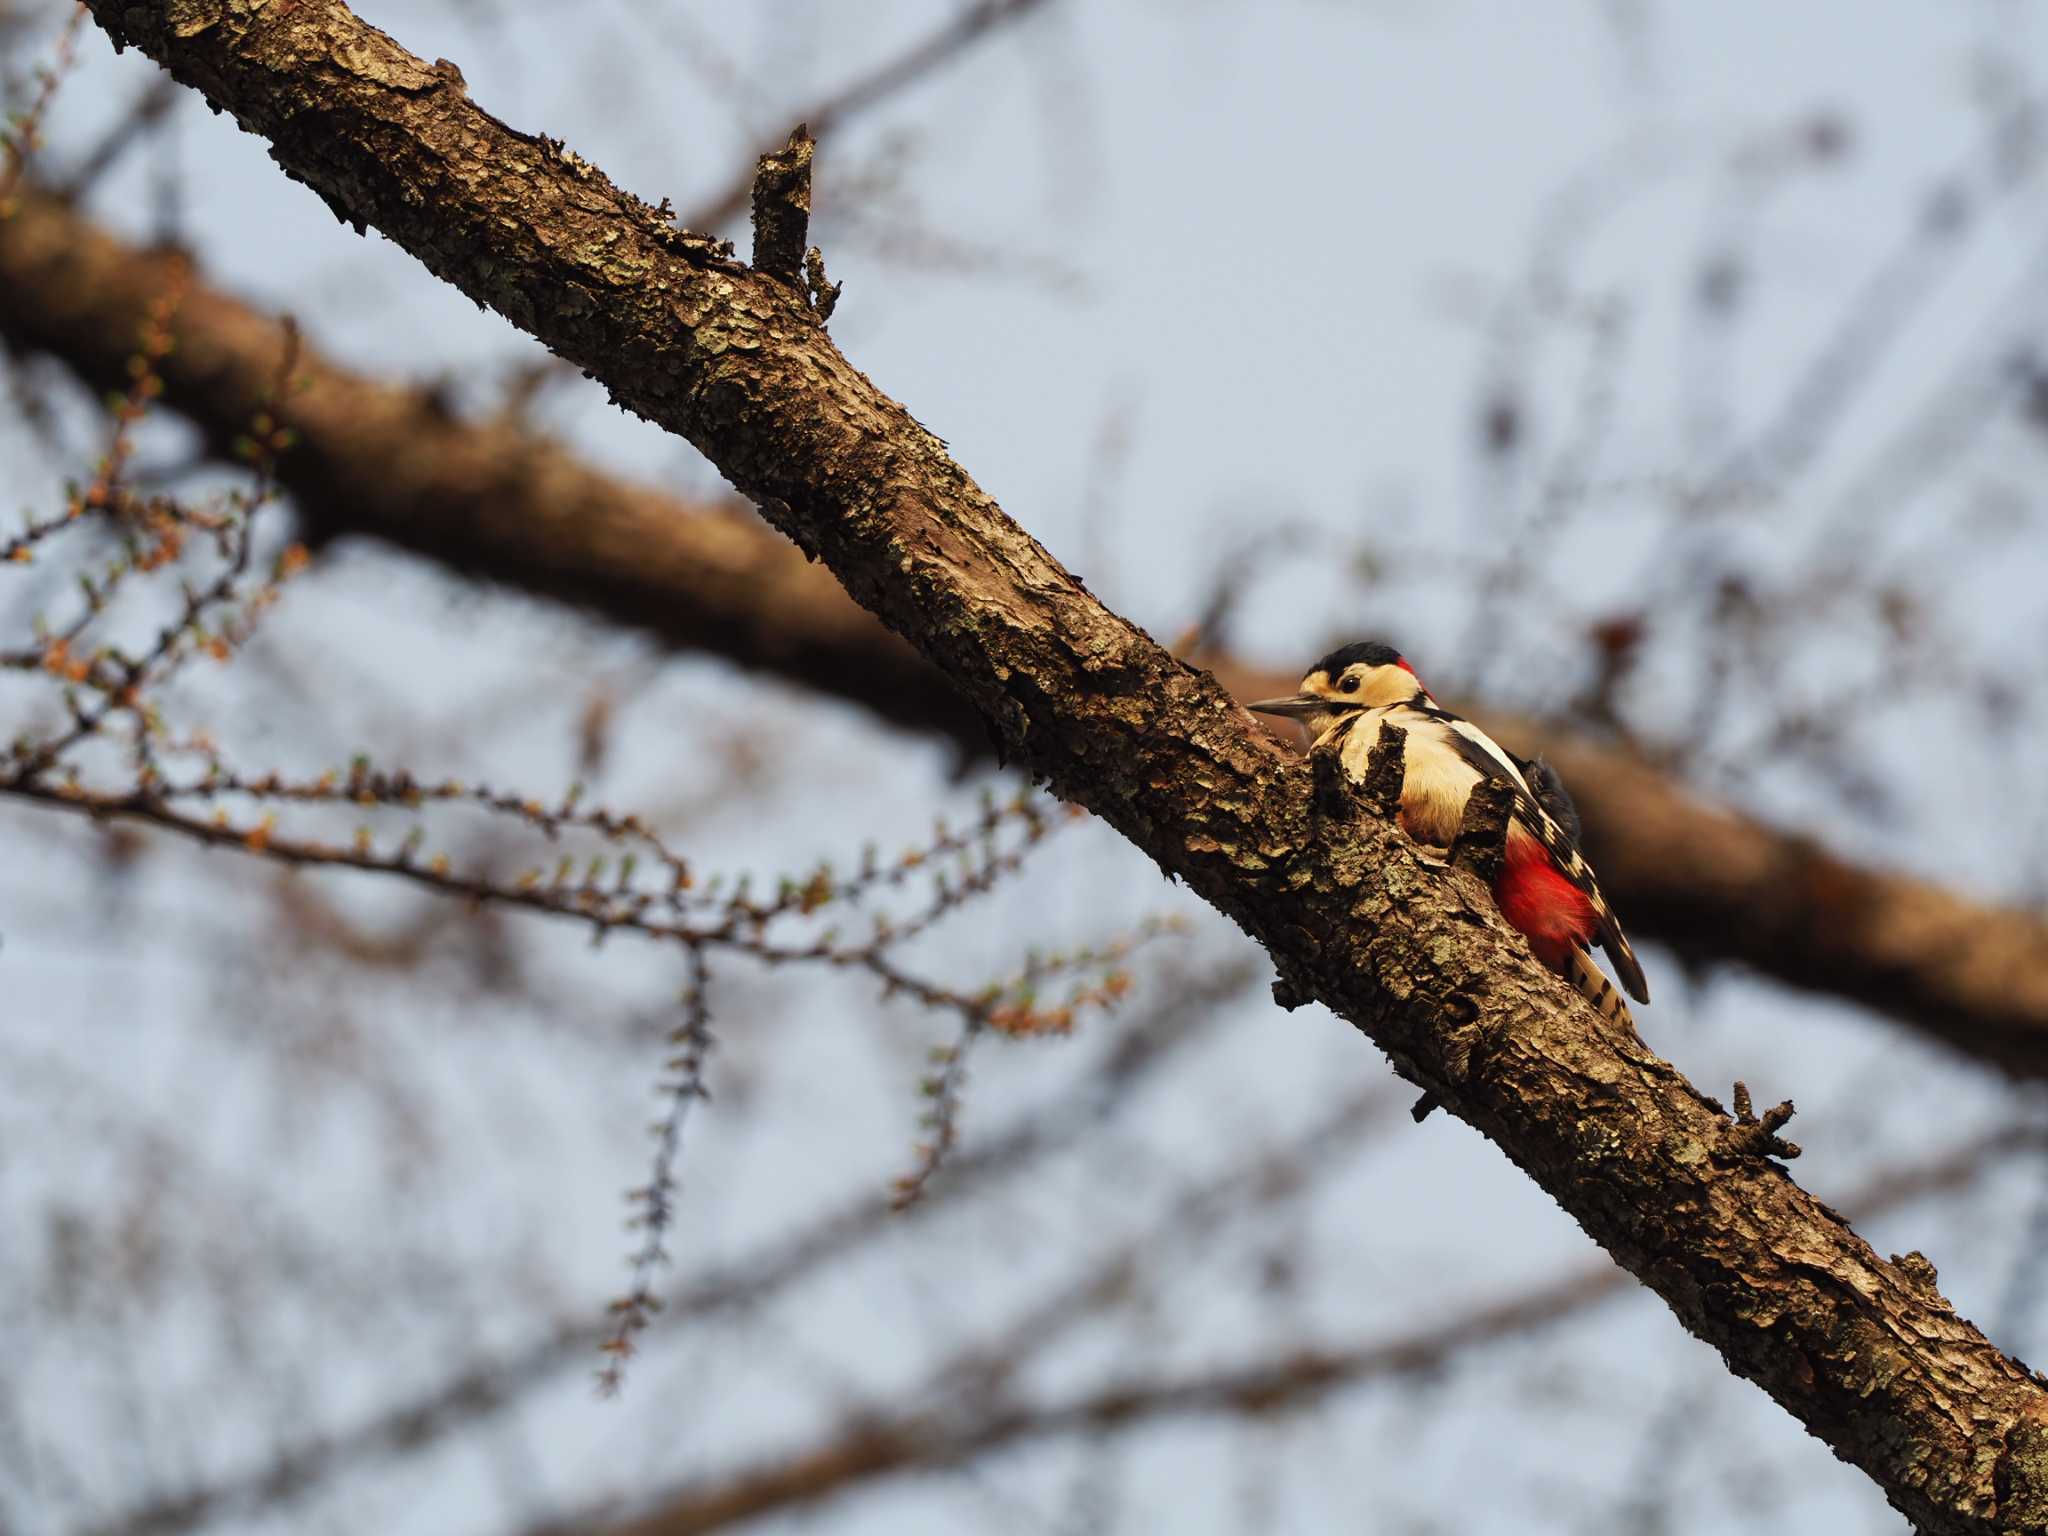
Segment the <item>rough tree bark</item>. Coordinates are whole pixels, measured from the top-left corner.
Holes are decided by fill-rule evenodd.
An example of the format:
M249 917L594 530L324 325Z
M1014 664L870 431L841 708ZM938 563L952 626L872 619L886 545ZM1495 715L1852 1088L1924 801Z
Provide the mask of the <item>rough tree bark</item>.
M1425 867L1388 823L1333 810L1310 770L1277 748L1219 686L1106 609L995 505L919 424L836 351L801 287L748 269L712 242L683 233L556 141L519 134L473 104L453 66L422 62L332 0L87 0L115 42L140 48L270 142L276 161L359 227L373 224L439 275L600 378L620 403L685 436L860 601L943 669L989 721L1007 752L1101 816L1264 944L1294 992L1324 1001L1379 1043L1402 1071L1494 1141L1740 1374L1753 1379L1928 1532L2020 1532L2048 1526L2048 1385L2000 1353L1940 1297L1925 1259L1883 1260L1772 1161L1768 1124L1740 1123L1534 963L1468 874Z
M227 457L260 408L288 418L300 440L277 467L313 538L365 533L472 575L503 581L860 705L898 726L936 735L969 756L989 751L990 737L975 712L916 651L849 600L834 578L752 515L621 482L512 420L458 420L430 387L386 384L340 367L271 316L207 284L181 253L133 247L57 197L28 188L0 230L0 340L53 355L98 388L121 388L143 322L169 294L178 349L159 363L167 403L199 425L214 452ZM2048 925L2035 913L1969 901L1922 880L1854 865L1805 839L1706 804L1649 765L1567 728L1461 705L1501 740L1556 761L1582 801L1588 851L1630 929L1700 961L1743 962L1785 983L1845 996L2022 1079L2048 1077ZM1210 657L1212 671L1241 700L1291 692L1295 681L1229 657ZM279 372L290 355L294 386L278 399Z

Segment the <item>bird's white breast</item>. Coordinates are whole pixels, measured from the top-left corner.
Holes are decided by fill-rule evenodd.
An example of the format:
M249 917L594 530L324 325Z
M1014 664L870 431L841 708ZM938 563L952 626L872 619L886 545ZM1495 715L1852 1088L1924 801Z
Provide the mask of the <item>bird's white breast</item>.
M1383 722L1405 730L1401 823L1410 836L1424 843L1448 847L1459 832L1468 798L1483 776L1466 758L1452 735L1464 722L1449 722L1415 710L1404 703L1363 712L1348 731L1341 747L1341 760L1352 778L1363 779ZM1499 776L1528 791L1522 776L1504 752L1474 726L1461 732L1499 763Z

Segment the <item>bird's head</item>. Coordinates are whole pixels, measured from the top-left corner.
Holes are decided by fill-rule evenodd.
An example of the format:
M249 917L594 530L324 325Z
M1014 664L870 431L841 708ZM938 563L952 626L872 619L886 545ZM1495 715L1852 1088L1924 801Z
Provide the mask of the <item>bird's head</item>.
M1257 701L1247 706L1254 711L1301 720L1312 739L1317 739L1351 712L1405 702L1427 693L1407 660L1393 647L1380 642L1360 642L1334 650L1319 660L1305 675L1295 695Z

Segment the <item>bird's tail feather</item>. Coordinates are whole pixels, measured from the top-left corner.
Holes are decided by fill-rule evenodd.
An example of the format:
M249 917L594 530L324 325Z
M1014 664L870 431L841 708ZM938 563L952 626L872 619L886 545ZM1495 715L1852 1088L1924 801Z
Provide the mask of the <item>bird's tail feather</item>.
M1594 962L1586 949L1574 946L1566 952L1563 974L1595 1007L1604 1017L1632 1025L1632 1016L1620 992Z

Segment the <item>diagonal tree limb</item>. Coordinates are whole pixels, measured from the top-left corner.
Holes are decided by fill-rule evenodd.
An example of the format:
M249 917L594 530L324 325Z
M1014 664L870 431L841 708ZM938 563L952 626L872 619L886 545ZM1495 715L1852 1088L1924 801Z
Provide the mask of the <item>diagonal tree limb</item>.
M332 0L260 5L251 0L87 0L117 44L137 46L270 144L274 159L358 227L373 224L440 276L602 380L620 403L689 439L810 556L825 560L850 593L943 669L990 723L1006 751L1104 819L1265 945L1296 993L1321 999L1380 1043L1400 1070L1501 1147L1739 1374L1752 1379L1929 1533L2019 1532L2048 1526L2048 1388L1956 1315L1919 1264L1888 1263L1774 1164L1729 1151L1727 1113L1531 960L1468 874L1426 868L1387 823L1314 828L1307 769L1275 747L1209 675L1188 667L1103 606L989 499L928 432L837 352L804 298L685 234L557 142L516 132L471 103L456 71L431 67Z
M199 425L213 452L227 458L259 409L286 417L300 438L277 466L314 538L365 533L468 574L503 581L860 705L896 726L938 736L972 757L992 745L978 716L917 653L851 602L827 569L809 562L746 509L693 503L612 478L535 432L508 420L460 421L429 389L381 383L341 367L273 317L207 284L183 256L124 243L67 202L27 186L15 217L0 221L0 340L56 356L95 387L121 388L139 331L163 296L175 293L177 349L158 364L169 405ZM1497 738L1558 763L1581 798L1588 851L1631 929L1703 962L1737 961L1787 984L1850 998L2021 1079L2048 1077L2048 926L2038 914L1971 901L1922 880L1854 865L1805 839L1707 805L1646 763L1567 729L1482 709L1467 709ZM1223 656L1212 669L1237 698L1288 693L1295 681ZM279 368L293 347L293 386L278 399Z

